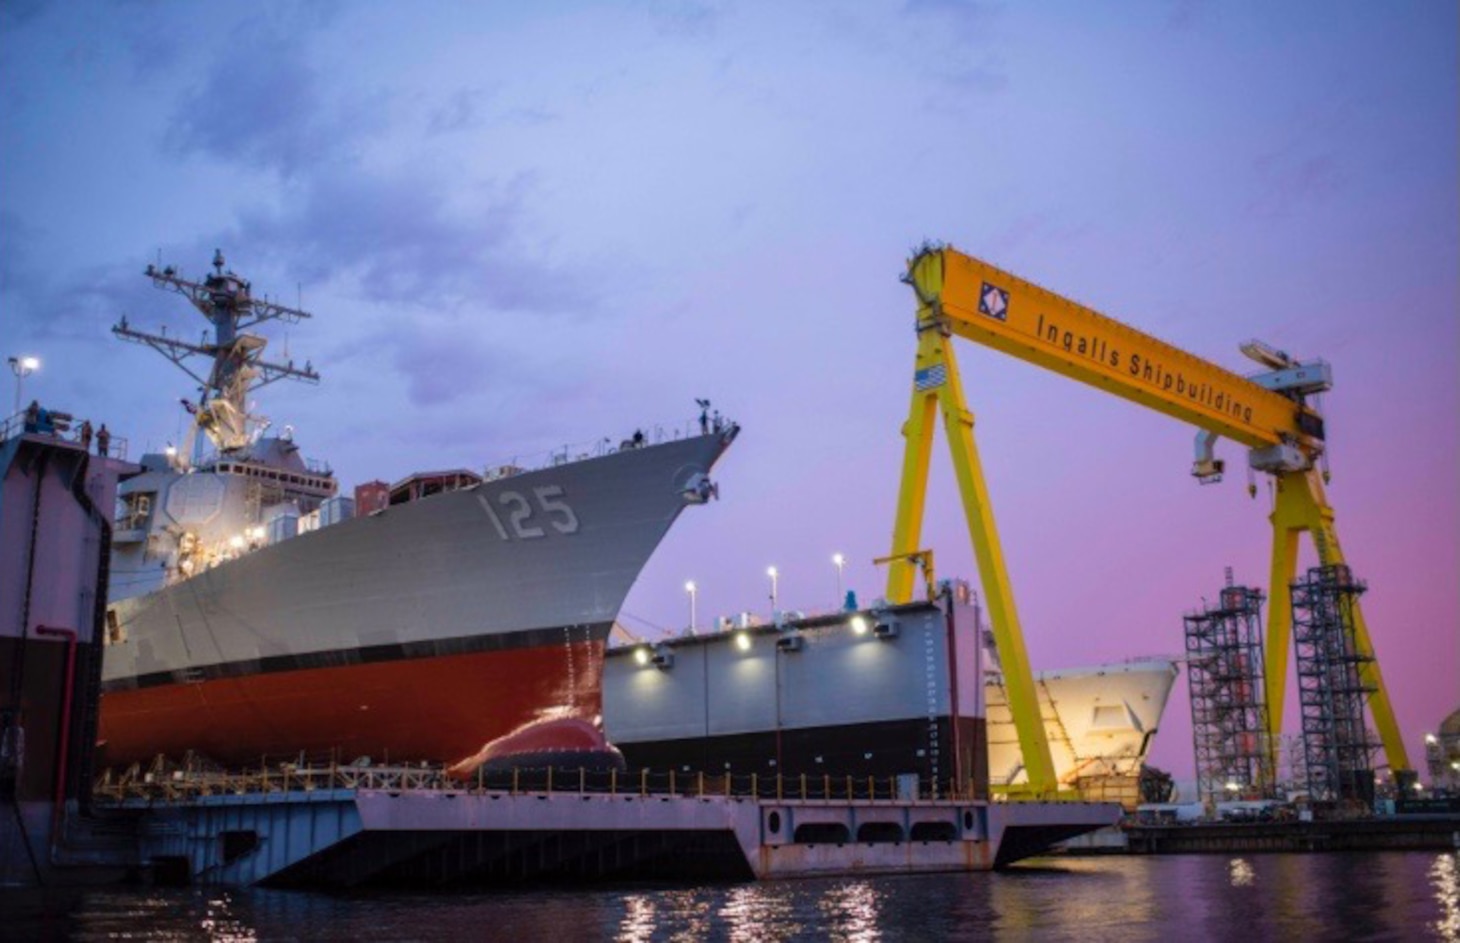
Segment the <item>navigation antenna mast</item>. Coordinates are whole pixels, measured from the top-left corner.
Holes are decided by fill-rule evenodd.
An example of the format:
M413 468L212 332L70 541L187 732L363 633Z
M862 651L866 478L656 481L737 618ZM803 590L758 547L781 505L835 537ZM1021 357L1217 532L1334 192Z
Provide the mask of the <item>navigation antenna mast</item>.
M199 344L161 335L131 329L124 315L111 331L129 342L145 344L161 353L200 384L201 396L196 410L189 405L197 428L203 431L221 453L236 452L251 443L250 425L263 426L263 418L249 415L246 404L249 393L284 377L316 384L321 379L308 361L299 369L291 359L280 365L261 359L268 340L248 329L277 318L293 324L311 316L308 312L252 297L251 283L226 269L222 250L214 250L213 271L201 283L183 277L172 265L161 269L150 263L144 271L156 287L176 292L188 299L212 326L211 340L206 332ZM206 377L185 362L196 355L211 359L212 365Z

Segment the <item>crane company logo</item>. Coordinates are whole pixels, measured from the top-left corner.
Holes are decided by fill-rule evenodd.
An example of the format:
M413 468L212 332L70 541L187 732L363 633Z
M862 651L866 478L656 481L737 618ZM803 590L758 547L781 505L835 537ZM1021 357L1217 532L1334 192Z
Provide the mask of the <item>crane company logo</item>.
M986 282L982 284L979 305L980 313L1001 321L1007 321L1008 297L1008 292Z
M920 369L915 372L915 391L925 391L938 388L946 382L947 376L945 364L937 364L931 367Z

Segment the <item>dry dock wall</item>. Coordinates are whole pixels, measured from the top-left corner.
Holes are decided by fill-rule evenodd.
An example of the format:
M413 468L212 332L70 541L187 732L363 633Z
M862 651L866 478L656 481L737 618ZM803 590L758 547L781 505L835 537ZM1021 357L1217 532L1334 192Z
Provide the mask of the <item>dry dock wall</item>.
M69 829L89 792L91 756L96 734L96 708L107 580L106 553L118 474L131 466L116 460L90 456L78 444L49 435L14 431L0 440L0 885L48 884L108 857L92 855L66 836L85 829Z
M608 738L623 751L630 767L719 775L757 775L764 781L853 777L857 781L916 777L925 796L937 781L940 795L956 780L977 799L986 797L987 761L980 646L971 605L941 601L791 621L781 627L765 626L676 638L659 644L612 649L605 660L604 715ZM852 617L861 615L869 627L860 634L852 627Z

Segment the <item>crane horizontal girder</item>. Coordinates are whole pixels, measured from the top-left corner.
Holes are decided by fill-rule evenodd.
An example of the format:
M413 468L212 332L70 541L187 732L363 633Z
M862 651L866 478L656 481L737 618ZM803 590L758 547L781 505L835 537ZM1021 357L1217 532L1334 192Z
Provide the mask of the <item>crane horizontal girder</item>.
M940 267L940 286L935 297L921 299L934 316L952 333L1105 390L1256 449L1284 444L1296 446L1310 456L1322 450L1323 428L1321 416L1299 402L982 261L946 247L926 250L911 262L911 270L930 265Z

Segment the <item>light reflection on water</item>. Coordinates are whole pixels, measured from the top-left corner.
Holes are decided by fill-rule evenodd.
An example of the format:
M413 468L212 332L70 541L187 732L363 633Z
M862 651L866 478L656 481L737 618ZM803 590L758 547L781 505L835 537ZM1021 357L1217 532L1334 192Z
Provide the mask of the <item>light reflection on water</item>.
M1000 873L845 878L675 887L657 885L418 893L372 891L341 895L259 890L119 889L61 892L0 892L0 938L104 940L546 940L556 943L587 941L766 941L824 939L863 943L971 938L1065 940L1268 939L1437 939L1460 943L1460 855L1412 852L1373 854L1053 858Z
M824 894L818 905L829 938L847 943L876 943L882 939L880 907L880 895L875 885L864 880L833 888Z
M1432 924L1437 936L1445 941L1460 941L1460 851L1455 854L1442 855L1437 858L1428 873L1440 911L1439 918Z
M1230 882L1233 887L1245 887L1253 885L1255 881L1255 870L1249 862L1242 858L1231 859L1229 866Z
M653 900L650 896L642 894L628 895L624 902L625 908L624 916L620 924L617 939L623 943L646 943L652 939L656 924L656 913Z
M719 909L720 926L728 932L728 939L734 943L758 943L758 941L796 939L803 931L803 926L797 921L790 900L780 895L764 893L766 885L746 884L729 889L724 906Z

